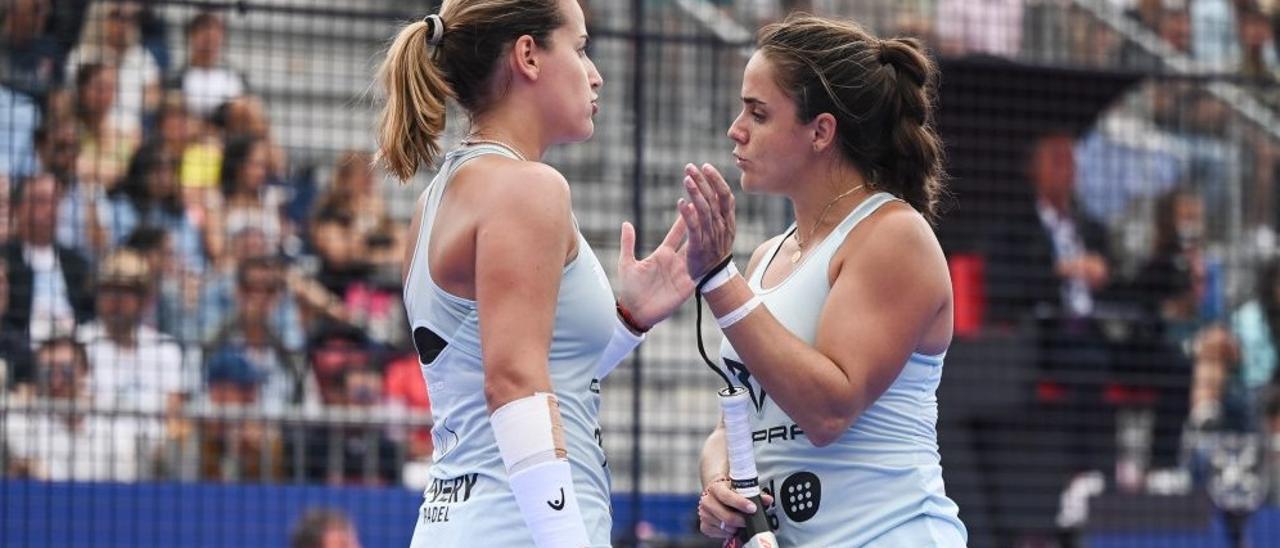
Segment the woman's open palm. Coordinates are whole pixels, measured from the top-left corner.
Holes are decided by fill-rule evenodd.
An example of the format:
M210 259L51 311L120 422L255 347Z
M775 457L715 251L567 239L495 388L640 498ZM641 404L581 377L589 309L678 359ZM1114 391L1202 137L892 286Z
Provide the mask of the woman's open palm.
M648 256L638 261L635 256L635 229L630 223L624 222L621 231L618 263L619 301L643 327L650 327L668 317L693 294L694 284L686 269L686 264L684 239L686 230L683 220L677 217L661 244Z

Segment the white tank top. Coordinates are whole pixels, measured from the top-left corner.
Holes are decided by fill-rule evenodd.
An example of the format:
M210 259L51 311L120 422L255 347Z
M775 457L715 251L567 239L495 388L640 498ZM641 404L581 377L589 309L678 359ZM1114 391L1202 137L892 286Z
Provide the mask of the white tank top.
M956 505L945 494L936 439L937 404L936 397L944 356L911 355L897 379L836 441L823 448L815 447L791 418L769 396L751 376L726 338L721 345L721 367L737 385L747 387L757 410L751 419L754 445L761 484L776 497L768 515L782 546L820 547L825 546L964 546L967 535ZM895 197L879 192L858 205L811 253L809 257L778 285L764 290L762 276L777 254L785 237L778 240L747 281L774 317L799 338L812 345L816 338L820 313L829 293L828 266L836 251L856 225Z
M437 175L428 188L417 241L405 283L404 301L429 393L433 418L434 461L415 532L414 546L534 546L511 491L490 424L484 393L484 371L476 301L448 294L431 279L428 249L439 203L454 172L465 162L485 154L512 155L500 146L480 145L450 151ZM616 324L613 293L607 278L587 241L578 233L578 256L563 269L556 306L554 329L548 360L552 386L558 399L577 497L593 546L610 545L610 476L600 439L598 420L600 377L608 371L597 371L599 359Z

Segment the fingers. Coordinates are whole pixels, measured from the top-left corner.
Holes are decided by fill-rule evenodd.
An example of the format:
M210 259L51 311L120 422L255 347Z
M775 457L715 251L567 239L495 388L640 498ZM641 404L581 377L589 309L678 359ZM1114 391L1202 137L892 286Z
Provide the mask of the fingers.
M730 210L725 208L720 196L720 191L716 187L716 182L710 178L720 174L709 164L703 164L701 169L690 164L686 164L686 175L692 180L703 199L710 207L712 219L717 226L724 226ZM724 191L730 195L732 194L724 183Z
M698 508L700 523L700 529L705 534L713 538L727 538L733 535L737 529L745 525L745 517L732 507L725 504L719 497L723 493L716 493L716 491L728 491L726 487L717 488L713 486L706 496L701 497ZM729 491L729 495L737 495Z
M661 245L671 247L674 249L678 249L687 232L687 229L682 216L677 216Z
M712 207L707 194L703 192L698 181L701 175L690 166L687 170L683 181L687 197L693 204L699 213L701 223L700 228L709 232L714 230L719 223L716 208Z
M687 249L701 249L703 245L703 239L705 232L701 229L696 227L700 227L700 217L695 206L687 198L680 198L677 204L677 208L685 227L695 227L693 230L687 230ZM696 274L691 271L691 275Z
M709 164L704 164L701 169L710 189L715 195L719 203L720 210L727 220L734 210L734 197L730 187L723 177L713 165Z
M635 262L635 229L630 223L624 221L621 228L619 256L619 265L627 264Z
M710 164L703 164L702 170L719 203L719 210L723 221L731 234L736 234L735 199L730 187L718 170Z

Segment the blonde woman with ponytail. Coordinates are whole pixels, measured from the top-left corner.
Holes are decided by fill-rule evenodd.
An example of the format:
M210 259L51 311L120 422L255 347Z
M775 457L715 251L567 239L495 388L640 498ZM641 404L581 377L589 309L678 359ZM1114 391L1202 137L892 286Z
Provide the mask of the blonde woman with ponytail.
M678 219L657 251L640 261L634 257L634 228L622 225L616 297L598 260L579 231L571 210L569 182L541 159L549 147L590 138L602 78L586 54L587 34L582 10L574 0L445 0L440 12L405 27L395 39L379 74L387 96L379 130L379 159L398 179L409 180L419 169L439 163L437 176L421 195L405 252L404 301L432 401L434 462L413 538L413 546L597 547L610 545L609 475L597 420L600 382L638 343L649 328L665 318L693 293L681 245L686 228ZM467 111L469 127L461 146L446 153L439 145L448 100Z
M878 39L851 22L795 15L759 31L758 49L746 65L741 92L742 110L728 131L744 191L783 195L793 206L796 223L755 250L743 276L729 262L701 288L725 335L718 366L749 392L755 408L749 419L760 483L777 501L766 512L781 546L963 547L968 537L955 503L945 495L936 438L937 389L952 333L952 292L945 259L930 224L942 186L942 146L931 124L936 68L915 39ZM734 216L729 186L713 167L687 167L684 183L688 197L678 206L689 231L688 260L692 272L732 252ZM731 538L744 523L741 512L750 512L750 501L735 493L728 481L724 424L707 438L700 467L705 488L698 505L701 531L714 538Z

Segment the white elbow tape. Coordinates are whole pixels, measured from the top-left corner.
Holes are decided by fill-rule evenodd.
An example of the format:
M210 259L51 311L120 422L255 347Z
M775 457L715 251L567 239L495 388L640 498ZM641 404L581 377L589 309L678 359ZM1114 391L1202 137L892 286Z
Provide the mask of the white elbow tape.
M637 335L625 326L620 319L616 323L610 339L600 357L595 375L595 379L603 379L628 355L645 339L645 334Z
M508 473L543 462L566 458L565 449L559 417L558 402L552 393L539 392L530 396L509 402L493 412L489 418L501 456Z
M509 483L520 510L538 548L585 547L589 543L573 485L570 465L565 451L557 400L553 394L541 392L507 403L492 413L490 421L508 476Z
M748 301L736 309L721 317L716 318L718 324L721 329L726 329L743 319L758 307L762 303L758 296L753 295Z
M734 276L738 276L739 272L734 263L730 261L727 266L718 271L701 286L700 291L702 294L706 294L722 286L730 281Z
M521 512L538 548L582 548L590 545L573 486L570 463L564 459L541 463L509 475L509 481Z

